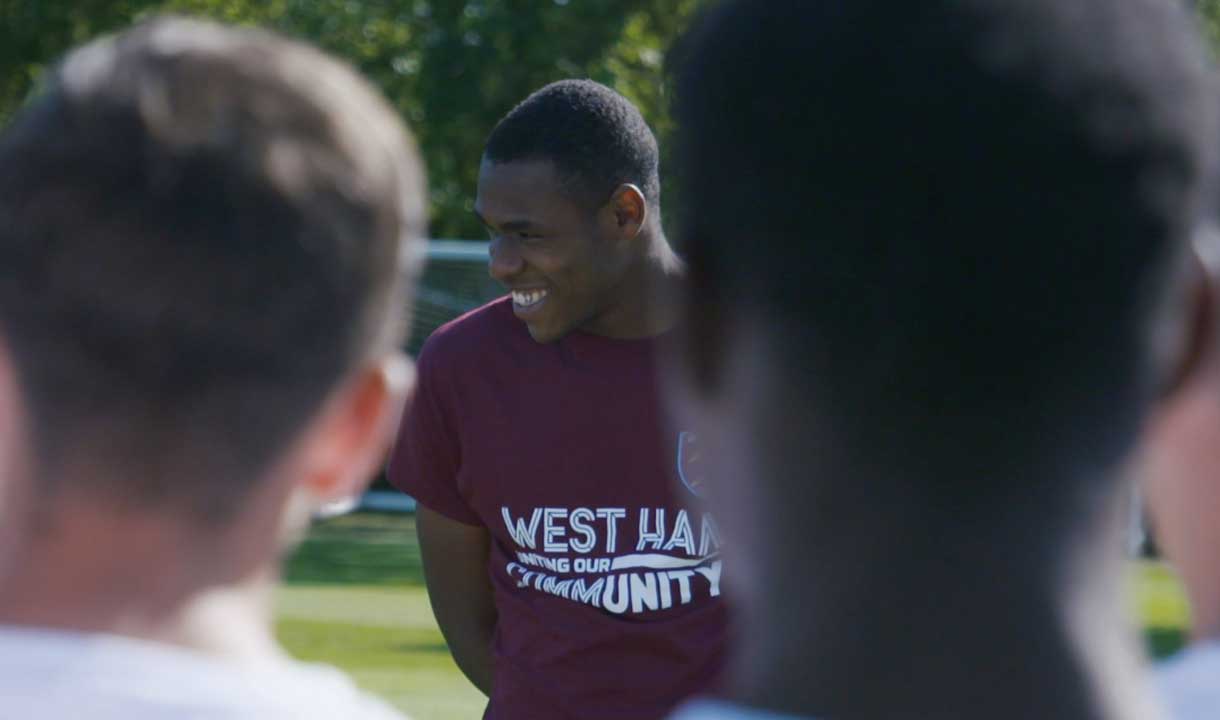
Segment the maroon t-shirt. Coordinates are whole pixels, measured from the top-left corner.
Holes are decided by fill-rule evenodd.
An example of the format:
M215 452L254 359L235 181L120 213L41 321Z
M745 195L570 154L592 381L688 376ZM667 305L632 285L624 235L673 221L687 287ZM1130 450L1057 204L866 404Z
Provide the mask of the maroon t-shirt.
M499 614L495 638L495 686L486 717L496 720L659 719L686 697L709 689L721 666L727 617L720 596L719 543L712 520L692 505L697 484L693 435L665 432L659 419L653 340L617 340L576 332L553 344L537 344L503 298L438 329L420 352L417 393L403 423L388 473L391 481L426 507L460 522L487 528L493 538L489 570Z

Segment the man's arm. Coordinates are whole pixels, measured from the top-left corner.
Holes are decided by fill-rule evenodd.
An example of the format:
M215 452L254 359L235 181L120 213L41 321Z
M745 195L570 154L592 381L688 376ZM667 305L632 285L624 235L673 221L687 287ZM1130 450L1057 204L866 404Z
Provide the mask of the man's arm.
M493 683L493 665L492 644L497 615L488 570L490 535L486 529L458 522L419 504L417 508L417 530L430 602L442 633L459 668L477 688L490 697Z

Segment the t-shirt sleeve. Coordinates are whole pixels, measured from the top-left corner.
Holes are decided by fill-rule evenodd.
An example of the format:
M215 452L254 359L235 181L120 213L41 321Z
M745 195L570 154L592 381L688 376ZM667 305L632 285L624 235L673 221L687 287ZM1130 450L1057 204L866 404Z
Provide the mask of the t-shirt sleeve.
M445 400L451 401L436 366L437 359L426 345L420 356L416 387L409 405L404 413L387 472L389 482L424 506L449 518L468 525L483 526L483 522L462 495L458 486L461 452L459 437L454 426L452 413L447 411Z

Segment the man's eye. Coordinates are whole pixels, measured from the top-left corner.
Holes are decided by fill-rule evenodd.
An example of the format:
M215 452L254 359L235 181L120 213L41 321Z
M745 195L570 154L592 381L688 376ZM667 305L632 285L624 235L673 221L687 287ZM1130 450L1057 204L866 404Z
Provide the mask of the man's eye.
M522 240L536 240L540 237L536 234L531 233L522 231L517 233L517 237Z

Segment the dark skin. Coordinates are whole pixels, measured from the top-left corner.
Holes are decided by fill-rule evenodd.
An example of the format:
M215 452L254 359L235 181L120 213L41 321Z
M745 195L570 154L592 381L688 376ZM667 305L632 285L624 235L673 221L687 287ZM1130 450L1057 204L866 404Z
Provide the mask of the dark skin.
M490 275L511 291L544 292L547 296L533 308L514 303L514 311L526 324L533 338L542 343L554 342L574 330L620 339L644 338L657 335L672 324L673 312L650 300L648 293L658 281L666 284L676 273L676 263L639 188L628 183L616 187L603 204L596 205L563 183L553 164L547 161L523 161L499 164L485 161L481 166L475 212L490 234Z
M601 205L587 200L562 183L560 175L550 161L482 162L475 212L490 234L490 274L514 294L514 312L538 343L554 343L575 330L617 339L652 338L671 327L676 316L676 304L658 298L670 298L680 269L641 190L633 184L619 185ZM488 570L491 536L486 528L467 525L421 507L418 513L417 529L431 605L457 664L474 685L490 697L493 688L494 660L492 649L497 616Z
M1063 547L1037 548L1023 539L1033 521L1021 513L997 514L984 523L945 513L927 493L913 466L899 482L875 473L854 454L837 455L834 435L823 429L835 425L815 403L804 402L791 367L778 361L790 348L774 341L777 324L754 306L724 303L725 290L709 272L705 246L693 245L690 258L689 309L668 384L683 415L700 419L700 442L719 451L704 494L726 537L726 567L751 568L749 580L734 586L739 641L726 695L739 703L777 712L835 718L1143 718L1136 653L1122 641L1121 563L1115 562L1127 516L1117 484L1109 498L1091 499L1096 517L1075 532L1095 536ZM1168 398L1199 379L1215 347L1215 301L1204 270L1193 257L1184 257L1172 284L1179 289L1158 313L1155 377ZM1022 482L1031 471L1016 458L992 465L994 482ZM936 482L962 470L950 464L935 469ZM1048 572L1063 556L1072 556L1068 571ZM810 478L851 478L851 482L809 483ZM765 479L759 483L740 483L742 476Z
M478 689L490 698L493 681L493 665L492 644L497 616L492 589L487 570L490 547L490 535L485 528L456 522L421 505L417 509L417 530L430 602L442 633L459 668Z

